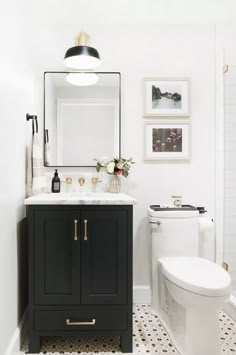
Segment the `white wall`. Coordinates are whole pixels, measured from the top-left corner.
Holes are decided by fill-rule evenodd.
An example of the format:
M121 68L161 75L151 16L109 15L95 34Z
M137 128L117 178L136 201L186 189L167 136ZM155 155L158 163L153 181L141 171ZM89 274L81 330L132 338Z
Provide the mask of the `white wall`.
M60 3L56 0L29 0L29 6L30 4L35 20L45 24L59 23L62 24L74 24L80 27L85 28L84 24L105 24L109 25L116 24L179 24L194 24L235 23L235 0L215 0L211 1L201 0L196 1L182 0L170 0L166 1L158 0L121 0L117 1L105 0L89 0L85 1L81 0L60 0Z
M1 94L0 115L1 126L0 131L0 164L1 168L0 181L0 277L1 284L0 301L0 354L4 355L8 344L18 324L27 304L27 262L26 255L27 237L23 223L24 211L23 200L25 196L25 129L26 125L25 114L32 109L32 80L29 65L25 51L23 25L25 18L22 5L25 3L17 0L11 0L1 5L1 27L0 31L1 53L0 61L1 71L0 90Z
M150 281L150 235L146 217L146 209L150 204L159 203L168 203L172 194L179 193L183 195L184 202L206 207L210 214L214 219L215 207L215 142L214 138L215 126L215 31L214 26L193 26L189 25L177 26L139 25L107 26L89 26L88 30L92 38L92 44L99 50L102 60L101 71L120 71L122 78L122 153L124 157L133 157L136 162L129 179L130 183L129 193L138 199L134 211L134 285L148 286ZM192 160L188 163L147 163L143 161L143 95L143 78L151 76L162 77L190 77L192 81L191 95L192 105ZM40 49L42 55L36 60L37 55L35 47L35 63L39 80L41 81L44 69L63 70L63 59L65 50L70 46L75 35L78 31L78 26L46 26L40 29L36 42ZM42 123L42 102L39 102L38 112ZM42 91L40 86L39 95L42 99Z

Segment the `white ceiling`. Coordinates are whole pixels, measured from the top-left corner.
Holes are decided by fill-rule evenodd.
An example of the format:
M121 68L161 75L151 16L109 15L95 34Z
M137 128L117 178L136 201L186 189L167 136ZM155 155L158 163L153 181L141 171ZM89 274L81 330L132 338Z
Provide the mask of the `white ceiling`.
M71 25L75 24L79 27L88 24L183 24L207 24L224 23L231 24L236 23L236 0L27 0L29 9L33 23L44 24Z

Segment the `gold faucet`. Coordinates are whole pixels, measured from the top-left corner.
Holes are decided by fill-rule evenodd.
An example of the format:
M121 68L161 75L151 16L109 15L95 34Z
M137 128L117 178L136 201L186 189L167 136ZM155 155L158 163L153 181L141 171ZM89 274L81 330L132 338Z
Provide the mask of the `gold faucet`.
M91 178L91 182L94 186L95 185L99 182L103 182L102 181L101 179L100 181L98 177L93 177Z
M68 185L72 184L73 181L71 177L66 177L66 179L61 181L62 183L66 183Z
M81 187L84 185L85 181L85 179L81 177L81 178L78 179L78 181Z
M67 177L65 180L66 184L72 184L72 178L71 177Z

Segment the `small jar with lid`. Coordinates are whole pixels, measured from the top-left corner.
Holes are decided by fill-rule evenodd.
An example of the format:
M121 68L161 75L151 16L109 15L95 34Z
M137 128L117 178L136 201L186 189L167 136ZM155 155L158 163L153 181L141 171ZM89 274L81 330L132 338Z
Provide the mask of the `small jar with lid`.
M173 206L178 208L181 207L182 207L182 196L180 195L173 195L171 196L172 200L172 204Z

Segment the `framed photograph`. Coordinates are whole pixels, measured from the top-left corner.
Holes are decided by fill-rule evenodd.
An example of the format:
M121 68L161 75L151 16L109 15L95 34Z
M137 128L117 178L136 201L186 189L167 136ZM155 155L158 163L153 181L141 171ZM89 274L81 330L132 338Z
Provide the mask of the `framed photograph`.
M144 116L190 116L190 78L145 78L144 81L145 94L144 111Z
M167 122L163 121L161 122L145 122L144 130L145 138L144 140L145 144L144 150L145 152L144 160L190 160L190 124L185 121L177 122Z

